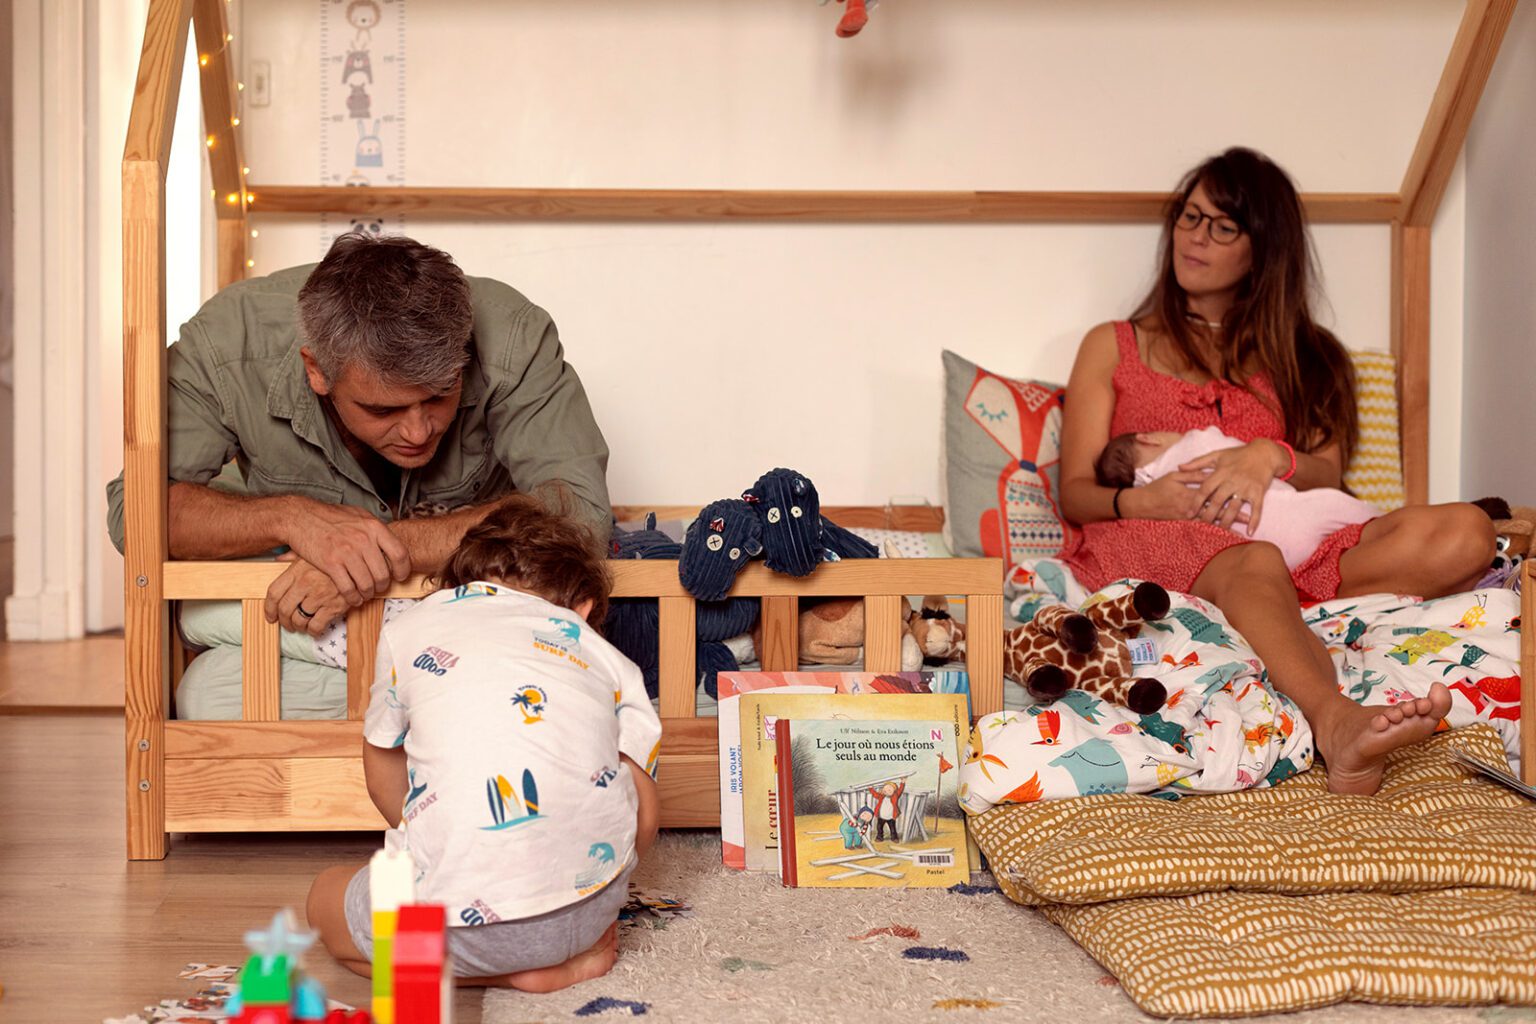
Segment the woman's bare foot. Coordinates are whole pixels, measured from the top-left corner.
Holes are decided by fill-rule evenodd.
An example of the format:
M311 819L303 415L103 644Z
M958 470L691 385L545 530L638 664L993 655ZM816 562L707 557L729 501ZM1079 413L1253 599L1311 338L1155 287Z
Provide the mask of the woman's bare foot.
M1329 791L1370 796L1379 790L1387 754L1396 749L1426 739L1435 731L1450 708L1450 693L1442 683L1434 683L1427 696L1384 707L1340 706L1340 710L1318 733L1319 752L1327 764Z
M617 920L593 946L563 963L548 967L515 973L505 976L507 986L534 993L548 993L605 975L612 969L617 957Z

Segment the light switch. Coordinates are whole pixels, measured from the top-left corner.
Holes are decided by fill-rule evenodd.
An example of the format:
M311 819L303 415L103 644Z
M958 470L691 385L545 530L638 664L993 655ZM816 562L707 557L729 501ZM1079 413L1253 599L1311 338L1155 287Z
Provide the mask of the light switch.
M245 98L247 104L253 107L268 107L271 102L271 62L267 60L253 60L250 64L250 73Z

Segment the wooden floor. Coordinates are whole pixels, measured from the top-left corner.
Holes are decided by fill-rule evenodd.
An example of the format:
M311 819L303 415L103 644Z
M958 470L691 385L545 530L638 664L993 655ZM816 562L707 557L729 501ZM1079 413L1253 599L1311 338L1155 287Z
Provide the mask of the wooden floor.
M124 639L120 634L91 636L79 641L23 643L0 642L0 714L48 713L61 714L120 712L124 705Z
M370 834L308 834L301 836L173 837L170 856L162 862L128 862L125 857L123 724L119 714L0 714L0 746L7 754L7 798L0 811L0 1020L8 1024L55 1024L66 1021L97 1022L196 991L196 984L177 978L178 969L190 962L240 964L244 957L243 931L266 924L277 907L290 906L302 917L304 899L313 876L328 864L365 860L379 840ZM0 693L13 684L17 670L67 679L72 666L95 665L100 656L88 642L77 645L0 644ZM322 950L307 957L307 965L335 999L366 1007L369 983L337 967ZM481 990L460 991L455 1020L479 1024ZM117 689L121 694L121 656L116 659Z

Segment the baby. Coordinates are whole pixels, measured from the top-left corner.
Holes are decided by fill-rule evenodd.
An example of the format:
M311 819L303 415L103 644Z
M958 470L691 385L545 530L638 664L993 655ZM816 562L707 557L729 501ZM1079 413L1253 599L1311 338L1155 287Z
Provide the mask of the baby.
M460 983L549 992L608 972L616 958L616 919L627 898L627 877L655 837L659 813L654 774L662 729L637 668L592 629L605 615L611 579L589 532L573 520L549 513L535 498L517 495L472 528L437 579L444 587L383 627L363 733L365 779L371 798L391 827L385 846L408 850L417 868L416 900L445 905L454 970ZM368 975L373 948L369 868L331 867L317 878L309 895L308 918L334 956L356 973Z
M1335 488L1318 488L1301 491L1277 478L1269 483L1258 530L1250 534L1253 540L1270 542L1279 548L1289 569L1295 569L1304 563L1327 536L1346 526L1368 521L1380 515L1372 506ZM1218 427L1210 427L1181 434L1171 432L1127 433L1111 439L1094 464L1098 482L1105 487L1143 486L1199 457L1218 450L1243 446L1242 442L1223 434Z

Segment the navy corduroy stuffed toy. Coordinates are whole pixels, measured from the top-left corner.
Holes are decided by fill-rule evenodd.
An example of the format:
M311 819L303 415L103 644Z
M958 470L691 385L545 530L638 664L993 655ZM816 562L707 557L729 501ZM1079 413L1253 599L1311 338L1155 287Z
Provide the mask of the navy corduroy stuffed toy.
M718 601L725 598L742 566L763 550L761 523L754 508L744 500L724 499L705 506L686 532L679 563L679 577L683 588L700 601Z
M818 495L815 487L807 477L793 470L778 467L764 474L742 496L761 520L761 532L765 563L769 569L798 577L810 574L823 559L825 548Z
M725 601L696 603L696 669L709 696L717 697L717 672L740 670L738 661L723 641L749 632L758 618L761 603L756 598L735 598ZM656 599L636 598L611 601L603 635L641 669L649 697L659 696L659 607ZM655 528L655 513L648 515L645 529L631 532L615 530L610 548L611 558L668 559L680 557L681 545Z
M824 558L830 562L847 558L858 559L879 557L879 550L877 546L822 516L822 535L825 548Z

